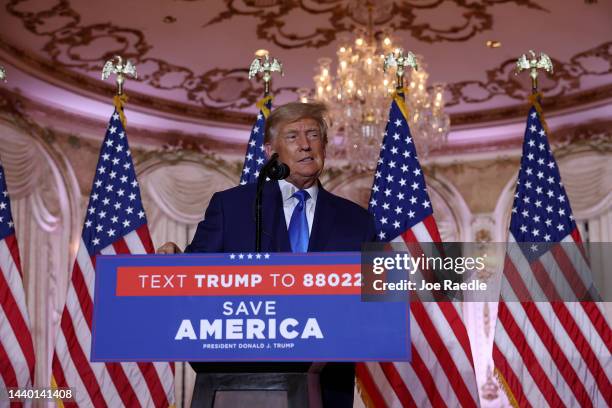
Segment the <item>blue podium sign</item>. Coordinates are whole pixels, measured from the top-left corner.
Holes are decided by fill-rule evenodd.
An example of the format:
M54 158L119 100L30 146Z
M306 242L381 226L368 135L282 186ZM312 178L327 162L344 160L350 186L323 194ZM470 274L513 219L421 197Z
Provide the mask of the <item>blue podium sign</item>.
M280 254L206 254L97 256L91 361L328 361L410 361L409 312L407 303L361 302L361 254L354 252L336 253Z

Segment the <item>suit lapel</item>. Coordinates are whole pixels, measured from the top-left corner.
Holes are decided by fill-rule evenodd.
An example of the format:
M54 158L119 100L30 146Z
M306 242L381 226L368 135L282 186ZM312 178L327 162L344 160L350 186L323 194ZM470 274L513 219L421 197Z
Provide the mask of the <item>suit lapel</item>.
M283 209L282 196L280 189L276 181L265 182L263 196L262 225L263 223L262 240L262 250L276 252L291 252L291 248Z
M308 251L316 252L325 250L327 242L332 231L334 222L335 209L332 204L331 196L319 183L319 189L311 234L309 241Z

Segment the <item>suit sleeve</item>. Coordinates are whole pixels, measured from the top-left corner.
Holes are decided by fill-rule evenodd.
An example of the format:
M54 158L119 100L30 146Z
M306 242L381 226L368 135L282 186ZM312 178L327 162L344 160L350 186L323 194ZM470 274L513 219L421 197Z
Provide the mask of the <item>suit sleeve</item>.
M204 220L199 223L193 239L191 243L185 250L186 253L198 253L223 252L223 232L224 216L223 212L222 197L219 193L215 193L212 197L205 213Z

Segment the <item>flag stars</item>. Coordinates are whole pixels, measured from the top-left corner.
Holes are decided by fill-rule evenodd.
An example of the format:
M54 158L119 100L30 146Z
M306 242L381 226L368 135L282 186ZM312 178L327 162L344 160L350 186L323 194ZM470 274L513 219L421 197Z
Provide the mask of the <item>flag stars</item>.
M384 240L386 237L386 233L385 235L384 231L381 230L378 235L378 236L380 240Z
M144 218L145 214L144 211L140 210L142 211L139 211L138 216L140 219Z
M122 224L124 228L128 228L130 225L130 221L126 219L127 220L124 220Z
M428 200L424 200L422 204L424 208L430 208L430 202Z
M385 225L386 223L387 225L388 219L386 217L382 217L380 220L381 224Z
M395 229L399 229L401 225L399 221L398 222L397 220L393 222L393 225Z
M116 230L114 229L109 229L107 232L108 236L110 237L114 237L116 232Z

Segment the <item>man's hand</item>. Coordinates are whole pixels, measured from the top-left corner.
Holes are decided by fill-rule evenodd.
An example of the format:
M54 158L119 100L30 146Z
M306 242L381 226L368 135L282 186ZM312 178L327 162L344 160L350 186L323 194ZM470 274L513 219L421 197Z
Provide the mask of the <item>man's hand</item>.
M156 250L157 255L158 254L178 254L182 253L182 250L173 242L167 242L164 244Z

